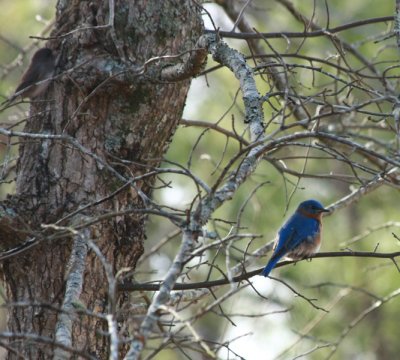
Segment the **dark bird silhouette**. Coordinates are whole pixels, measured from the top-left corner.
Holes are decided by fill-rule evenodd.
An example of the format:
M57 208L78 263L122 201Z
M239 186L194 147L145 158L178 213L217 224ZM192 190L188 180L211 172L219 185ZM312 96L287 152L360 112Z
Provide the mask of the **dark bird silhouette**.
M44 93L49 84L55 68L55 58L51 49L45 48L41 48L35 52L31 60L31 62L28 68L22 76L20 83L17 87L13 96L4 103L11 104L17 97L33 99Z

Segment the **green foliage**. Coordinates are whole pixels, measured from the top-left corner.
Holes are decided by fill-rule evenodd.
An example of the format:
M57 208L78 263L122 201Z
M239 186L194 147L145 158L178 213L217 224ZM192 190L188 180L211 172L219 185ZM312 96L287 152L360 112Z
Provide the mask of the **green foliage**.
M340 341L334 359L351 358L357 356L374 359L394 358L400 350L394 335L399 302L397 298L366 316L341 340L340 336L357 317L379 298L386 296L397 287L399 273L389 259L339 258L317 259L274 270L272 275L287 282L316 305L329 311L318 310L289 290L281 284L270 284L274 280L255 280L257 285L264 281L269 289L260 292L282 308L293 307L288 317L286 313L270 316L284 322L286 330L276 327L283 338L267 358L291 345L290 339L307 330L298 345L289 349L282 358L291 358L317 347L307 358L319 359L328 357L332 350L332 343ZM320 151L294 146L279 149L260 165L249 181L243 184L232 200L224 205L213 215L214 221L208 223L207 228L220 234L221 238L236 230L234 223L240 218L240 232L262 235L254 240L242 239L236 241L230 250L231 267L244 259L244 252L250 252L273 239L280 226L301 200L315 197L327 205L348 194L357 187L356 183L335 179L328 174L351 174L347 165L328 158L324 160ZM398 226L387 226L375 232L374 228L386 223L398 221L398 189L383 187L325 219L322 251L338 251L342 250L391 252L399 250L399 241L393 237L392 232L399 234ZM246 137L246 127L237 80L225 68L207 75L207 82L201 78L194 81L185 112L187 118L209 122ZM190 162L190 170L211 186L232 157L238 154L240 147L236 141L210 129L181 126L176 133L166 158L187 167ZM291 39L289 47L285 39L269 40L270 47L264 46L267 53L274 55L270 48L281 54L290 71L291 63L304 66L294 68L289 73L289 83L305 96L321 91L336 78L345 78L345 74L322 62L311 62L319 71L310 71L310 62L296 58L296 54L324 59L334 63L339 51L337 45L326 37L305 39ZM398 50L385 43L374 44L374 40L382 37L389 26L379 23L339 33L340 38L355 45L362 55L376 64L380 72L390 67L387 60L397 63ZM386 2L377 7L375 2L356 1L352 2L336 1L329 3L329 26L333 27L358 20L393 14L393 3ZM263 8L262 12L249 10L253 26L259 31L303 31L305 27L272 1L265 11L265 1L253 2L254 8ZM191 179L174 175L171 186L185 192L185 200L179 204L179 209L188 209L197 190ZM265 317L254 323L254 332L263 331L265 344L259 344L260 350L274 347L274 322ZM299 177L281 173L269 160L280 159L288 169L309 174L326 174L325 178ZM196 272L191 272L191 281L204 281L211 271L210 279L221 278L221 272L199 266ZM244 290L253 310L261 313L268 305L268 300L260 301L259 295L249 290ZM317 2L313 20L324 27L328 21L324 2ZM293 1L294 7L311 19L313 14L313 1ZM359 102L366 101L369 97L366 92L354 89L349 96ZM269 82L258 77L257 82L261 96L270 92ZM162 251L172 257L180 241L178 236ZM267 123L277 114L271 105L264 103L264 114ZM347 65L364 72L363 67L355 57L346 56ZM225 249L222 245L216 265L225 270ZM242 309L235 307L238 302L236 297L222 308L247 313ZM320 121L325 125L335 127L340 125L338 118L332 117ZM279 130L280 125L276 119L267 127L267 136ZM152 220L149 234L166 233L157 227L157 220ZM384 142L394 142L393 133L381 133L380 140ZM210 317L208 322L201 324L199 332L214 326L215 318ZM353 243L352 238L364 233L372 228L369 235ZM282 132L281 136L301 131L297 126ZM384 103L381 108L382 112L391 112L391 103ZM369 81L371 88L382 88L377 79ZM250 359L250 348L246 348L239 354ZM211 251L202 261L213 259L217 255ZM277 109L280 105L278 97L270 100ZM245 43L240 43L241 50L249 55ZM398 74L399 68L394 66L389 75ZM371 130L364 130L361 135L371 136ZM265 258L257 262L260 267L267 263ZM227 333L221 330L221 339L227 339ZM343 92L339 101L347 102ZM296 120L288 116L287 125ZM159 237L151 235L150 240L158 241ZM169 188L168 193L173 197L174 191ZM285 332L291 333L284 342ZM339 61L340 66L347 66L344 62ZM366 116L358 121L368 121ZM157 200L163 198L156 193ZM249 195L262 184L254 194ZM253 342L249 347L258 346Z

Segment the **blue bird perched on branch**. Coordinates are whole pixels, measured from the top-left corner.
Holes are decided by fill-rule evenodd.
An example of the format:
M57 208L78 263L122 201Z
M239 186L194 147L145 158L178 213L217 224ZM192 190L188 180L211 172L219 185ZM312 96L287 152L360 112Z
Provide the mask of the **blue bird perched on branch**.
M321 203L315 200L308 200L299 204L296 211L282 227L279 231L275 242L273 255L260 275L267 277L271 271L280 259L285 256L295 260L305 259L318 251L321 243L321 238L322 222L321 224L322 213L330 211L323 207Z

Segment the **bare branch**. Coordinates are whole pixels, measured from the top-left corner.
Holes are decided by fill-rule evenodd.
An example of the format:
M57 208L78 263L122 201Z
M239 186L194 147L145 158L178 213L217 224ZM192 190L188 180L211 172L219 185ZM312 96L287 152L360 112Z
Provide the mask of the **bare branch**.
M68 270L64 300L61 308L63 312L59 314L56 326L55 340L67 347L72 347L72 324L75 318L74 311L75 305L79 300L83 284L83 277L85 269L85 264L88 248L87 244L90 234L89 229L86 229L79 233L71 229L71 232L74 233L74 242L68 266ZM70 353L61 348L57 348L54 353L54 359L70 359Z

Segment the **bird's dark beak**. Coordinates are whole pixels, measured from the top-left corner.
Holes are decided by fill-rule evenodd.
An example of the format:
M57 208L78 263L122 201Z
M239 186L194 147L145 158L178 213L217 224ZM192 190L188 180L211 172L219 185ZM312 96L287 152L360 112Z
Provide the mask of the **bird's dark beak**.
M321 209L320 212L321 213L326 212L324 213L329 213L330 211L330 210L323 208L325 209Z

